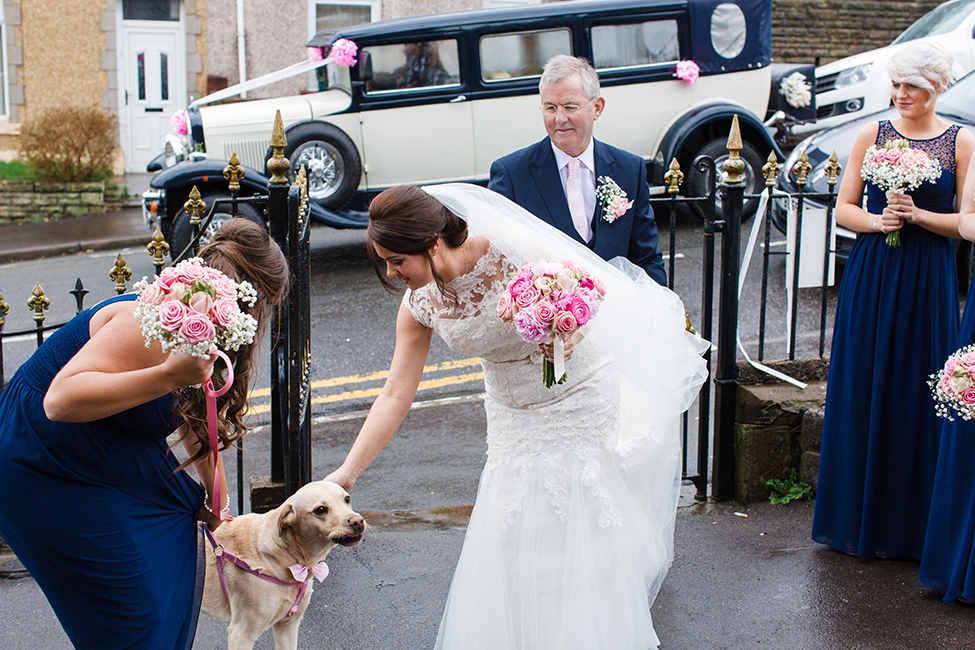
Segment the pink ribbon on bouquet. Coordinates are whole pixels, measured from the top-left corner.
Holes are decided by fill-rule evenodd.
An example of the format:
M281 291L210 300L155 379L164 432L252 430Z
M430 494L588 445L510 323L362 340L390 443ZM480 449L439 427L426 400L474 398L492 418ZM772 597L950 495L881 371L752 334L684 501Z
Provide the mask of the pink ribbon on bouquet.
M221 511L222 497L220 485L219 455L218 440L218 416L216 398L225 394L230 388L234 380L233 366L229 358L223 351L214 348L213 352L224 360L228 370L228 377L226 383L219 391L214 389L212 379L207 379L202 386L206 399L207 418L209 439L214 460L214 474L211 504L211 512L220 520L226 520Z

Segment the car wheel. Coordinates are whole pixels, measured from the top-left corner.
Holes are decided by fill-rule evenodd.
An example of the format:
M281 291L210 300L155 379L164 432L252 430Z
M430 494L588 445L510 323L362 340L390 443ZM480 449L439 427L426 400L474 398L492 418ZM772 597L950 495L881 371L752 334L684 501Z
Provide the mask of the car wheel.
M353 142L341 129L326 123L305 123L292 128L287 134L288 144L283 154L291 161L290 179L301 166L305 166L308 183L309 198L327 209L338 210L349 202L357 190L362 172L360 157Z
M764 187L764 177L761 172L764 162L762 156L756 148L747 142L743 142L743 147L739 154L745 165L744 175L745 185L745 194L755 194ZM712 158L715 162L715 166L719 174L723 174L722 165L729 159L730 155L727 149L727 139L717 139L709 142L698 150L694 155L692 160L702 155ZM700 173L695 170L691 174L690 189L693 196L706 196L708 192L708 186L709 174ZM747 219L755 213L758 205L758 199L746 199L743 208L742 218ZM719 216L722 211L722 201L719 193L716 202L716 212Z
M192 240L193 228L190 222L190 218L185 209L181 208L173 220L172 235L170 255L174 261ZM222 204L216 208L212 220L201 236L199 243L200 248L209 243L217 231L226 221L235 216L232 212L232 206L228 204ZM251 204L245 203L239 203L237 217L246 218L259 225L266 227L262 212ZM207 206L207 215L212 207L215 200L230 198L226 195L220 194L207 194L201 198Z

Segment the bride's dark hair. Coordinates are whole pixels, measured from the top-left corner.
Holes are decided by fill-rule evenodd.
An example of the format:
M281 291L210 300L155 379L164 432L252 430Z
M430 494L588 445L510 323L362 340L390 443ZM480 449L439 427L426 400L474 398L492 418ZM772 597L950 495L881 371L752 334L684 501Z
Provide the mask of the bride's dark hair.
M286 258L277 244L262 227L244 218L233 218L225 222L209 244L200 250L199 255L208 266L220 271L236 282L247 281L256 289L257 299L252 307L240 301L240 308L258 321L258 327L253 344L241 347L235 353L227 351L234 364L234 382L229 391L217 400L220 448L225 449L249 430L243 420L248 405L247 394L257 368L256 349L269 324L274 309L282 303L287 296L290 284L290 272ZM205 401L183 400L177 403L177 415L187 426L191 439L196 438L200 444L197 452L183 466L210 454ZM223 360L215 363L214 384L218 389L224 385L227 375Z
M374 198L369 205L369 223L366 235L367 250L376 273L385 288L392 293L402 290L402 285L387 278L385 262L376 253L375 244L401 255L421 255L425 257L437 285L443 295L455 301L457 297L446 285L434 266L429 250L434 246L439 238L450 248L454 249L464 245L468 236L467 224L437 200L415 185L402 185L385 190Z

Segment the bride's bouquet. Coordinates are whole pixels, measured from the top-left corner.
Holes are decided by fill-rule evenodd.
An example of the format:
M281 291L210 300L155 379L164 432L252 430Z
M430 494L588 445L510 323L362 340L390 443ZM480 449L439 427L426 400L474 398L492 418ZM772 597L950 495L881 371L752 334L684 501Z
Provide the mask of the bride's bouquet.
M930 376L929 385L936 403L935 408L939 416L953 421L952 410L965 420L971 420L975 415L975 343L958 350L947 359L942 370Z
M206 358L214 344L225 350L235 350L254 341L258 321L241 310L238 300L252 306L256 301L256 292L249 282L235 282L219 271L205 265L201 258L191 258L163 270L151 284L145 277L133 286L139 294L134 313L149 348L154 340L161 342L163 351L177 350L186 354Z
M914 190L924 182L936 182L942 171L938 160L929 156L922 150L910 148L908 141L904 139L890 140L882 149L873 144L867 149L860 171L861 176L865 182L871 182L886 193L903 193ZM888 233L886 243L891 246L900 246L900 230Z
M498 315L503 321L513 323L517 332L525 341L542 344L552 342L555 346L555 364L543 359L543 383L550 389L554 383L563 383L567 377L564 368L564 338L570 337L594 317L605 295L605 288L601 281L592 277L585 269L569 261L554 263L542 261L522 267L510 282L498 303Z

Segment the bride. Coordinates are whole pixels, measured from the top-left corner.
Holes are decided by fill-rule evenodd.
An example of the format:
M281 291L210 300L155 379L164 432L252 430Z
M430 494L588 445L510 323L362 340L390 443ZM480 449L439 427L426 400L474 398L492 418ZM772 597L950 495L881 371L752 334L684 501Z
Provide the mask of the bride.
M371 202L366 244L380 279L389 289L407 287L397 318L395 349L387 381L343 464L327 477L349 489L388 442L411 409L434 331L457 353L481 356L484 373L488 453L461 555L451 587L435 647L448 650L643 649L659 645L648 610L672 561L674 521L679 488L679 415L690 405L707 374L701 355L708 344L686 332L683 306L675 294L651 281L642 270L622 260L618 269L498 194L469 183L427 187L401 186L383 192ZM578 332L565 345L567 381L548 389L542 383L541 355L551 359L552 347L525 342L497 313L498 300L515 270L541 260L580 264L606 285L606 297L585 336Z

